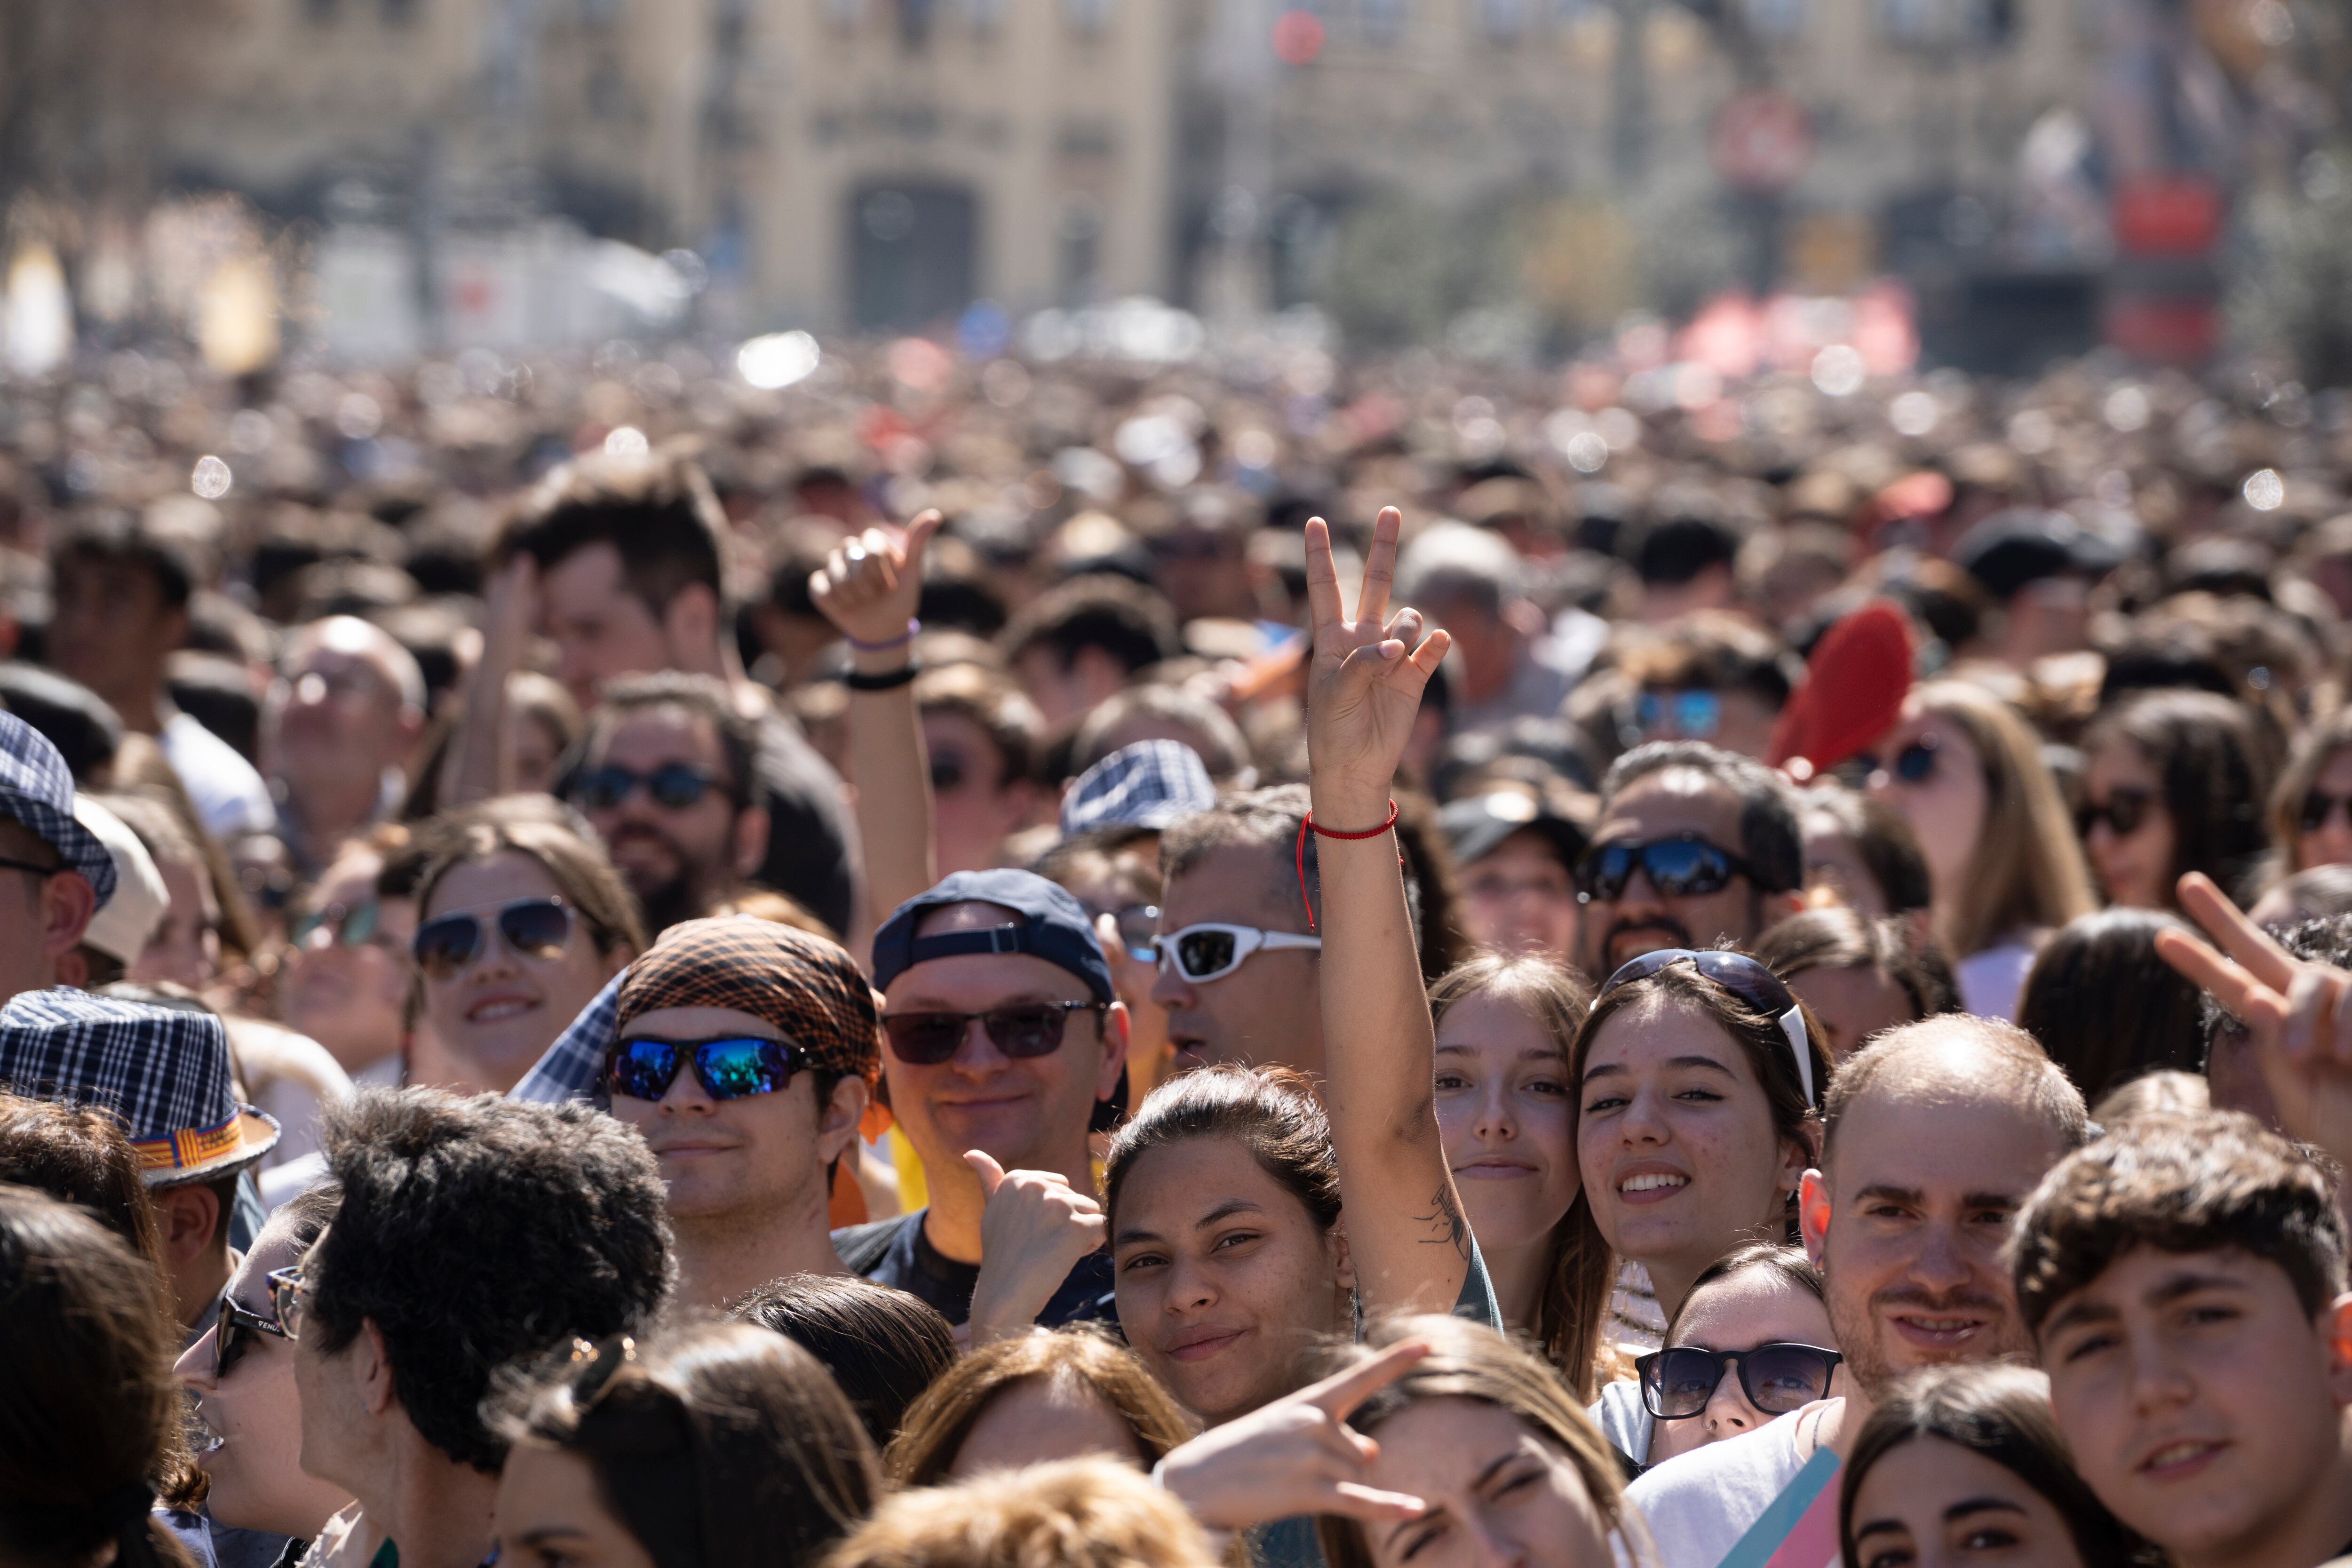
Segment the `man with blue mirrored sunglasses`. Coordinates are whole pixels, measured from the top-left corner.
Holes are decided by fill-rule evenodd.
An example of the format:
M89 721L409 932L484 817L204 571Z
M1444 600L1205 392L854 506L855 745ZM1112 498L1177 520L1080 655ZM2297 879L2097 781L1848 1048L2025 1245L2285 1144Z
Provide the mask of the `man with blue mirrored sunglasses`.
M852 1149L879 1063L873 994L848 954L828 940L749 916L677 924L631 965L617 995L617 1027L602 1085L614 1116L638 1129L656 1156L666 1188L680 1270L679 1300L716 1308L783 1274L845 1272L827 1229L835 1160Z

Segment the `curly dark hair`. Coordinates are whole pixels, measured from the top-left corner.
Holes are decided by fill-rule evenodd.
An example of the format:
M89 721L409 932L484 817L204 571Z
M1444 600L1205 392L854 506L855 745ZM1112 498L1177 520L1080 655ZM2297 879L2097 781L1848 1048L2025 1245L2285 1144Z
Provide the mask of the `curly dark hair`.
M672 1274L664 1188L652 1155L634 1131L582 1104L549 1106L412 1089L364 1091L326 1113L323 1134L329 1166L344 1194L337 1217L308 1260L311 1331L327 1354L341 1351L370 1321L382 1334L398 1379L402 1405L420 1435L455 1459L496 1473L508 1448L478 1413L499 1367L582 1338L644 1331L667 1295Z

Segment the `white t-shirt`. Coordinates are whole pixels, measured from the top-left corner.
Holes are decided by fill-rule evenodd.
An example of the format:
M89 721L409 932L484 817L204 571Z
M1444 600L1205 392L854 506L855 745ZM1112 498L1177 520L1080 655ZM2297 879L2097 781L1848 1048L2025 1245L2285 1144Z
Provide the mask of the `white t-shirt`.
M2013 937L1962 959L1953 967L1964 1011L1974 1016L2014 1022L2024 984L2037 952L2031 942Z
M225 844L248 833L271 831L278 822L274 800L260 775L240 753L186 712L174 712L162 725L157 742L191 801L206 832Z
M1755 1432L1712 1443L1658 1465L1632 1481L1626 1498L1638 1508L1652 1537L1660 1568L1715 1568L1796 1478L1814 1454L1815 1405L1777 1418ZM1832 1545L1823 1568L1835 1568L1837 1554Z

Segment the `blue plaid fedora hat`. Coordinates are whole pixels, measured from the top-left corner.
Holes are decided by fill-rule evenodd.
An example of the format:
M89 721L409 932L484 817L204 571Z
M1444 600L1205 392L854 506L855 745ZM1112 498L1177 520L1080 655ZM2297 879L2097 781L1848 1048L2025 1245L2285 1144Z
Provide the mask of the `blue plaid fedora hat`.
M20 993L0 1010L0 1085L24 1097L104 1108L121 1119L151 1188L226 1175L258 1159L276 1144L280 1130L275 1119L236 1100L227 1037L221 1020L209 1013L122 1001L67 988Z
M116 872L110 853L73 816L74 780L56 745L16 716L0 711L0 815L14 819L58 849L67 868L80 873L91 885L102 907L116 889Z
M1215 805L1216 794L1203 763L1192 748L1171 739L1139 741L1112 752L1079 774L1061 804L1060 826L1066 837L1113 826L1160 830L1181 817L1208 810Z

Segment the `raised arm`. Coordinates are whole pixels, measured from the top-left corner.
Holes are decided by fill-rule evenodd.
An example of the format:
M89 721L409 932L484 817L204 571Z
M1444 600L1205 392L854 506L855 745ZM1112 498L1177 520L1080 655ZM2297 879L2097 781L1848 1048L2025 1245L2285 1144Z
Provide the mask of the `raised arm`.
M1325 1095L1338 1155L1346 1237L1367 1311L1448 1311L1455 1305L1466 1275L1472 1240L1443 1150L1433 1099L1433 1030L1410 922L1397 842L1392 832L1366 833L1390 818L1393 779L1427 682L1449 646L1444 630L1422 637L1423 617L1410 607L1387 615L1402 516L1391 507L1380 514L1354 617L1344 614L1327 523L1316 518L1306 524L1307 574L1315 631L1307 701L1311 795L1322 894L1320 980L1327 1080Z
M519 551L487 582L481 649L461 685L461 713L440 782L439 803L443 811L511 792L515 784L515 766L508 721L507 679L522 667L537 604L537 562L530 553Z
M2295 957L2246 917L2220 888L2200 872L2182 877L2178 889L2183 910L2221 945L2221 952L2180 931L2160 931L2155 939L2158 954L2172 967L2208 992L2246 1026L2288 1137L2319 1147L2341 1163L2352 1164L2352 973Z
M872 919L878 924L894 908L936 883L929 765L910 679L872 689L852 685L847 721L858 826ZM909 630L919 597L923 551L942 522L940 512L927 510L898 536L877 528L844 541L809 582L816 607L850 640L853 675L863 679L882 680L907 674L913 657Z

